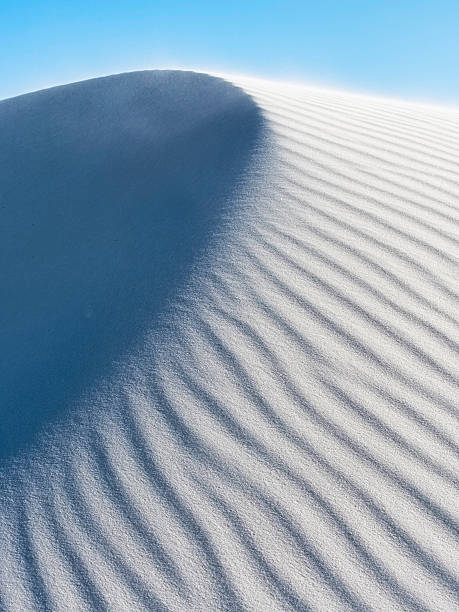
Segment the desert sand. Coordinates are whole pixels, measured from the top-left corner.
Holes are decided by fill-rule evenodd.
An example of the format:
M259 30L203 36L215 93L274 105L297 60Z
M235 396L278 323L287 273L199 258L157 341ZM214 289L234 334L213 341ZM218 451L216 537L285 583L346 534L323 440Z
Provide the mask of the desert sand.
M457 610L459 605L459 428L459 114L457 110L245 77L224 77L181 71L142 71L56 87L0 102L1 327L0 442L0 609L5 611L52 610L254 610Z

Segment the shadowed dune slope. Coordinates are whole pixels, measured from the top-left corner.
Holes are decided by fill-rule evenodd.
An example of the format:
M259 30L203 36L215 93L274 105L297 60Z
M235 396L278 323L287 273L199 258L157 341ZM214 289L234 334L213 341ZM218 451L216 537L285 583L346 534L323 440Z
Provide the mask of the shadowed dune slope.
M220 225L235 185L249 161L261 129L261 113L246 94L223 80L200 74L168 71L150 71L106 77L29 94L0 103L0 237L1 319L0 458L16 453L51 418L58 416L96 380L107 376L110 368L154 322L187 276L196 258Z
M62 274L38 264L33 252L6 233L10 266L2 262L8 284L22 283L36 303L5 294L10 319L5 331L12 355L5 370L13 397L23 352L26 387L18 385L18 397L33 397L42 411L71 385L55 429L43 423L46 439L35 433L36 447L17 452L17 463L5 470L0 508L0 609L10 612L29 610L201 611L370 610L451 612L459 607L459 144L459 115L457 111L244 78L234 79L233 85L208 77L176 73L153 73L96 81L33 95L39 96L114 83L105 103L116 98L116 86L131 78L156 83L154 100L175 91L163 110L188 123L192 112L204 120L203 132L180 134L155 167L142 145L143 128L130 133L132 117L120 119L119 149L108 143L94 177L116 232L103 240L106 221L81 197L75 213L72 189L52 199L56 217L62 205L86 239L80 254L67 261L74 224L68 222L63 246L43 216L39 231L29 228L35 208L54 192L51 180L43 193L40 179L26 200L36 204L8 218L18 235L27 224L28 240L51 241L50 260L62 266ZM9 190L19 193L33 147L10 137ZM47 362L25 351L31 333L43 329L41 318L62 332L31 345L56 360ZM151 219L160 216L144 205L151 190L156 208L175 211L151 245ZM41 279L59 284L56 313L66 314L65 326L43 306L53 289L35 290ZM86 302L66 279L77 273L96 300L90 317L84 318ZM87 155L102 137L90 131L77 140ZM134 151L140 146L146 157L118 163L124 144ZM65 382L48 382L56 361ZM136 223L120 202L141 211ZM3 103L10 113L28 97ZM141 181L131 170L149 166ZM34 322L30 331L20 326L20 318ZM57 150L49 172L61 162ZM194 202L184 217L182 202ZM31 256L21 269L21 252ZM95 250L87 263L87 244ZM215 95L197 95L201 87ZM6 406L7 418L19 420ZM214 108L217 120L206 123Z

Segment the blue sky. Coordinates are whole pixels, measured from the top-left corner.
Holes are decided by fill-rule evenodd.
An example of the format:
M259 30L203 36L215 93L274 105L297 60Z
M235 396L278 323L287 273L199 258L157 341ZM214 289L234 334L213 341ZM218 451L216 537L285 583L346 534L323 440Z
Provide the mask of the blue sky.
M55 84L140 68L174 67L195 68L266 76L410 99L459 105L459 0L358 0L274 1L242 0L187 2L182 1L110 0L0 0L0 99Z

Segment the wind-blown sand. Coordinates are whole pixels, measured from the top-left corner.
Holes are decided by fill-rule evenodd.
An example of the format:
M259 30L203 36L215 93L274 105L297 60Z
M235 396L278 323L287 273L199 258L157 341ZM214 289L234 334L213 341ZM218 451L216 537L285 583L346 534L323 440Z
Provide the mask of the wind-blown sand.
M457 111L244 78L229 81L196 73L153 71L108 77L29 94L0 103L1 393L0 610L456 610L459 606L459 433L457 421L459 404L459 115Z

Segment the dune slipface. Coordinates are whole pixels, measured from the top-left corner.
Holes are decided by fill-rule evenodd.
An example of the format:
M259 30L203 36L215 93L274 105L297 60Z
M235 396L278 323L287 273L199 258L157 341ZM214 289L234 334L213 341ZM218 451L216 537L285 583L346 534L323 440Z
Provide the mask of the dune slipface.
M5 342L2 396L4 454L0 570L0 609L13 610L455 610L458 606L458 398L459 114L455 111L242 78L230 83L204 75L154 72L110 77L20 97L0 104L2 172L2 272L7 290L1 317Z
M0 415L0 458L15 453L31 440L44 423L58 415L85 392L92 381L107 376L107 370L128 351L153 323L187 277L193 262L219 228L236 185L253 152L262 123L258 108L245 93L224 81L205 75L168 71L147 71L96 79L30 94L0 103L1 256L2 300Z

